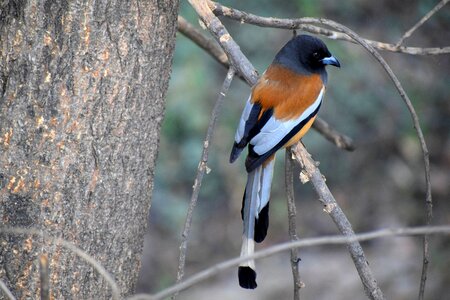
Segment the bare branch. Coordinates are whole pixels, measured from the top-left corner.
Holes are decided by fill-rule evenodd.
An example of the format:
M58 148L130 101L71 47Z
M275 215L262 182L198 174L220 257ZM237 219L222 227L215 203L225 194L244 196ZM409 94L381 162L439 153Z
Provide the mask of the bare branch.
M205 173L209 173L207 163L208 162L209 148L215 128L216 122L226 94L231 84L234 74L234 68L230 67L224 81L217 100L212 112L205 139L203 145L203 149L197 172L196 178L195 180L188 210L182 235L182 241L180 247L179 261L177 275L177 282L180 282L184 275L184 271L188 241L192 222L193 212L196 206L202 182ZM177 298L175 293L172 298L173 299Z
M351 37L348 34L319 27L316 25L325 25L325 24L315 22L319 19L309 17L293 19L283 19L267 17L261 17L234 9L215 2L209 1L209 6L217 16L225 16L231 19L241 22L263 27L267 27L285 29L298 29L324 36L331 39L342 40L355 43L355 40ZM402 53L413 55L433 55L450 54L450 47L435 47L431 48L409 47L397 46L393 44L380 42L367 39L362 39L368 44L377 49L386 51Z
M331 127L324 119L316 118L314 122L312 127L325 137L328 140L334 144L339 148L349 151L353 151L356 148L351 138L347 136L340 133Z
M442 0L413 26L407 31L404 34L399 40L395 46L400 47L404 41L404 40L408 38L421 26L428 20L438 11L450 1L450 0Z
M209 54L224 67L229 68L229 62L227 56L220 46L214 41L204 35L201 31L197 29L183 18L179 16L178 25L180 32L181 32ZM325 137L329 141L336 145L337 147L349 151L355 150L355 147L351 138L330 127L330 125L324 120L319 117L317 117L312 127ZM239 78L247 82L244 74L238 73ZM253 68L250 64L249 68ZM256 73L256 69L252 72Z
M41 300L50 300L50 288L49 277L50 279L49 271L49 267L47 253L46 255L45 253L40 256L39 260L40 274L40 292Z
M299 239L296 230L296 209L294 192L293 175L293 163L291 147L288 147L285 152L285 179L288 213L289 236L291 241L298 241ZM301 279L299 268L300 257L298 248L292 248L290 251L291 267L293 275L294 287L294 300L300 300L300 289L305 286Z
M53 237L46 233L42 231L31 228L9 227L0 227L0 232L8 234L19 235L35 235L47 239L56 245L60 245L66 248L72 252L83 260L89 264L101 275L110 286L112 291L112 298L116 300L120 300L120 291L113 277L107 272L103 266L99 263L91 256L73 244L61 238Z
M373 56L374 56L383 67L393 82L406 105L409 111L421 145L425 168L426 192L426 223L430 224L432 216L432 203L430 179L429 156L428 151L418 119L410 100L396 76L389 66L375 49L379 45L363 39L347 27L330 20L313 18L285 19L265 18L238 11L207 0L190 0L190 2L195 9L206 26L221 44L233 65L237 63L236 68L242 68L249 84L255 83L254 73L250 74L245 73L246 70L239 63L247 64L248 62L221 23L211 12L208 8L213 9L217 15L225 15L233 19L261 26L267 26L279 28L297 29L300 25L325 26L330 27L336 30L338 34L342 34L347 36L361 45ZM421 289L425 286L425 282L429 258L428 247L428 239L425 235L424 240L423 267L421 283ZM449 50L450 49L440 49L437 54L441 54ZM395 51L400 51L398 46ZM230 43L224 43L225 40ZM424 54L423 50L422 53L415 54ZM336 35L332 32L335 37Z
M16 299L12 293L3 281L3 280L0 279L0 289L7 298L9 300L16 300Z
M328 188L323 177L312 158L300 142L292 149L296 159L303 167L316 192L319 196L319 200L323 203L325 212L328 213L336 225L341 234L348 237L353 237L355 234L349 221L341 209ZM367 296L371 299L385 299L383 294L378 285L369 265L362 248L358 241L355 241L348 244L348 249L363 284Z
M266 18L253 15L230 8L225 7L217 3L209 2L211 7L219 14L223 14L233 19L252 24L259 25L264 24L268 26L283 28L281 25L296 29L296 25L306 23L318 25L324 25L332 28L348 36L365 48L381 65L385 70L395 86L408 109L421 146L423 157L425 173L426 191L425 207L426 213L426 224L431 224L432 216L432 200L430 174L429 153L420 125L418 117L408 95L403 88L400 82L390 67L376 49L353 31L343 25L333 21L325 19L310 18L290 19L284 19ZM428 238L425 234L423 244L423 264L419 295L419 299L423 297L427 275L427 271L430 258L428 243Z
M272 246L248 256L234 258L215 265L196 274L190 277L184 281L165 289L154 295L144 294L139 294L131 296L128 300L161 300L177 292L179 292L214 276L222 272L227 269L237 266L241 263L251 259L258 259L270 256L295 248L301 248L328 245L333 245L350 244L356 242L366 241L380 238L400 236L410 236L436 234L450 234L450 225L444 225L442 226L427 226L407 228L399 228L383 229L366 233L357 234L351 237L339 235L303 239L293 242L288 242Z

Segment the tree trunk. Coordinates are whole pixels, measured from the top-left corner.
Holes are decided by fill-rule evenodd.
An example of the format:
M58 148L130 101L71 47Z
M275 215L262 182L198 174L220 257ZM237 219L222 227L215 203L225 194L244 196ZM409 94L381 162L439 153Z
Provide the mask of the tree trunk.
M66 1L7 0L0 2L0 215L3 226L34 228L71 242L90 254L115 277L123 296L132 293L137 278L153 183L154 168L176 33L178 0L139 1L98 0L94 1ZM104 279L87 263L66 249L38 236L2 234L0 238L0 277L18 299L38 298L40 286L38 257L45 252L49 256L51 296L55 299L110 299L111 291Z

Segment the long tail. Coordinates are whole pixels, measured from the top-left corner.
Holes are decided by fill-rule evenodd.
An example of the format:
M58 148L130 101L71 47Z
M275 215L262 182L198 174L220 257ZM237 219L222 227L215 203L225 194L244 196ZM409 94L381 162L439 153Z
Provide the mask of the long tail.
M241 251L241 257L251 255L254 251L254 242L262 242L266 236L269 223L269 215L268 215L271 184L273 175L274 159L271 159L248 174L248 179L243 199L242 216L244 225L242 246ZM239 283L241 287L248 289L253 289L257 287L256 278L255 263L253 259L240 264L238 271Z

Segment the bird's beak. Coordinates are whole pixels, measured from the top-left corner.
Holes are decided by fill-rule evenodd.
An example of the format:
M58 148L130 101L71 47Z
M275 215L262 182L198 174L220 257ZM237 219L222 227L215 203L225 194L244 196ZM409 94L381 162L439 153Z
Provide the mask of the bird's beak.
M331 57L327 57L322 59L322 63L325 65L333 65L339 68L340 68L340 64L338 60L333 56L329 56Z

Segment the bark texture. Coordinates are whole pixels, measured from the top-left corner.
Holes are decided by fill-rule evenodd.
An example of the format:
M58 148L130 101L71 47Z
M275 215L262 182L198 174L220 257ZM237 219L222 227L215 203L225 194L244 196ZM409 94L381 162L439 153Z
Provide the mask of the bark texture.
M153 183L153 174L175 39L178 0L140 1L99 0L95 1L67 1L7 0L0 2L0 215L2 225L37 228L72 242L96 258L116 278L123 295L131 294L137 278ZM102 278L87 264L67 250L41 238L1 234L0 239L0 277L19 299L39 298L39 255L46 252L49 256L51 296L56 299L110 299L110 289Z

